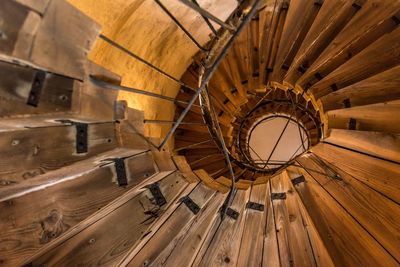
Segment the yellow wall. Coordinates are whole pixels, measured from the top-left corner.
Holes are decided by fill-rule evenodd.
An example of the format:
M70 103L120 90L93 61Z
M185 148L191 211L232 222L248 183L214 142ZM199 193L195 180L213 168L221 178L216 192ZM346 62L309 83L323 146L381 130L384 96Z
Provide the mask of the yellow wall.
M162 10L153 0L67 0L103 26L101 33L175 77L180 78L191 62L198 49L190 40ZM176 83L154 71L148 67L99 39L88 58L121 76L123 85L142 89L175 97L178 91L179 87ZM173 120L174 114L174 105L168 102L130 93L120 92L119 98L128 101L129 107L144 110L145 119L156 119ZM195 12L175 0L165 0L161 1L195 37L200 43L205 44L208 40L210 31L202 18ZM215 15L222 19L226 19L237 4L237 0L205 0L197 2L203 7L207 9ZM145 125L145 135L157 138L164 136L170 126Z

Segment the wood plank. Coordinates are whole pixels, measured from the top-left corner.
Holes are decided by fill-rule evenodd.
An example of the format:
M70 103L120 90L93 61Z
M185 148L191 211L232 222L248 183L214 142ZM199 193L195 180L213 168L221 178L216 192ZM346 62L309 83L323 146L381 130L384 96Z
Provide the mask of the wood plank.
M384 197L374 190L340 169L335 167L335 172L339 174L342 179L333 179L324 174L324 167L317 163L315 154L310 154L298 159L299 163L304 167L312 170L307 170L322 187L367 231L370 235L374 237L385 250L399 262L400 260L400 252L398 249L400 246L400 226L398 223L400 220L400 206L392 201ZM307 160L302 159L307 158Z
M1 170L0 177L4 178L14 183L18 183L27 179L31 179L46 172L63 167L105 151L110 150L116 147L116 142L114 134L114 123L88 124L88 153L76 154L76 126L61 126L31 128L6 132L0 132L1 139L0 143L3 148L0 161Z
M279 253L281 266L290 266L294 265L303 266L315 266L315 263L311 246L306 229L304 227L301 215L299 211L298 203L289 179L286 172L284 172L272 178L270 182L271 186L271 194L278 193L286 193L286 199L272 199L273 209L275 220L279 249Z
M321 237L320 236L314 223L310 217L304 205L301 201L300 197L297 193L294 188L297 185L293 185L293 191L296 196L300 213L303 221L304 226L307 231L316 264L318 266L328 266L333 267L334 264L325 246ZM294 179L299 177L302 173L297 172L298 169L291 169L287 168L287 173L290 179ZM314 222L317 223L319 222Z
M229 191L228 187L225 186L221 184L216 181L203 169L197 169L199 170L195 170L194 172L201 181L206 185L222 193L226 193Z
M155 204L153 197L148 190L141 190L115 207L113 211L106 216L101 218L75 234L57 246L54 246L49 250L31 260L34 265L46 264L47 265L101 265L103 264L114 265L119 262L128 250L147 235L159 219L164 221L176 207L175 201L185 190L188 184L176 173L166 176L159 184L160 189L167 201L167 204L161 207Z
M331 110L343 108L345 100L351 107L371 104L380 103L400 98L400 66L392 68L366 79L351 85L322 97L321 100L324 112Z
M175 241L176 235L185 235L181 231L186 231L188 226L190 226L197 215L193 214L186 205L182 203L144 246L139 249L133 250L121 263L122 266L131 266L154 265L159 255L166 252L165 250L172 252L173 247L170 243ZM187 195L201 208L203 208L215 193L215 191L199 183L194 190Z
M399 204L400 204L400 197L398 193L400 189L400 168L398 164L375 158L355 152L340 148L335 147L331 145L322 143L312 149L312 151L335 166L350 174L357 179Z
M386 159L400 163L400 134L395 134L380 132L360 131L340 129L330 129L328 137L323 140L328 143L333 144L347 148L381 158Z
M225 218L221 223L218 230L215 234L205 253L199 266L237 266L240 244L240 242L232 242L232 240L241 240L245 223L246 212L245 207L245 203L249 200L250 190L245 191L237 191L234 199L232 203L231 208L239 212L239 216L237 220L235 220L227 216Z
M299 184L296 188L308 213L313 221L336 267L337 266L346 266L379 265L384 261L386 266L398 266L398 264L376 240L363 228L334 199L304 170L299 170L305 176L305 182Z
M252 185L249 201L260 204L264 205L264 210L262 211L247 209L244 228L243 232L243 236L241 241L240 250L238 258L237 266L262 266L263 255L264 237L265 239L264 232L266 223L266 219L269 208L266 204L267 196L267 188L268 184L263 184L259 185Z
M48 5L50 0L37 0L33 1L29 0L15 0L15 1L32 9L33 10L37 11L38 13L43 14Z
M276 228L276 224L274 216L273 206L271 198L271 191L270 180L267 183L267 197L266 201L267 215L265 229L264 245L263 252L263 266L269 266L274 267L281 266L280 262L280 258L278 244L277 233Z
M0 18L2 18L0 45L0 54L4 54L9 56L18 57L25 59L28 59L30 52L32 48L32 44L41 20L40 16L26 7L12 0L3 0L0 4Z
M57 73L70 77L83 80L85 73L85 63L87 59L87 55L92 47L97 36L100 30L100 26L66 1L56 0L50 2L47 8L35 38L30 59L35 63Z
M288 72L285 77L285 82L293 86L298 78L302 75L302 72L307 70L307 69L330 43L333 39L343 28L359 9L352 5L355 1L337 0L324 0L322 6L318 13L297 54L292 63Z
M342 109L334 110L327 112L329 128L342 129L349 129L349 119L356 119L356 126L355 130L364 131L370 131L392 133L400 133L400 100L396 100L388 102Z
M2 211L0 215L0 225L2 229L0 236L0 242L5 245L0 257L2 264L9 266L17 265L23 259L33 254L39 248L57 238L72 227L99 210L110 202L139 184L155 173L151 155L147 153L134 156L125 160L125 164L127 172L128 185L124 187L118 186L115 168L113 164L100 168L96 166L74 177L58 177L61 181L56 183L41 185L37 188L31 188L27 191L17 193L14 197L1 201Z
M240 190L248 190L250 187L252 183L253 182L249 180L239 179L239 180L235 182L235 188L239 189ZM232 183L231 181L232 180L228 178L223 176L221 176L216 179L217 182L222 184L226 186L226 187L230 187Z
M153 263L154 266L168 266L172 267L181 266L191 266L197 254L206 238L210 234L212 226L220 219L218 210L221 206L225 196L217 192L201 210L191 224L187 225L187 228L183 229L179 233L169 245L158 256Z
M318 58L298 81L298 84L303 88L307 88L318 79L315 79L315 75L324 77L352 58L386 34L397 28L397 22L391 18L399 11L400 3L397 1L389 0L387 1L373 0L367 1L358 1L357 5L362 7L338 35L333 40Z
M35 77L39 71L31 68L0 61L0 70L3 75L0 78L0 101L1 105L0 110L1 117L31 114L56 113L71 111L72 103L72 98L73 92L79 89L81 85L81 83L75 80L58 75L49 73L46 74L40 94L36 96L38 99L38 106L26 105L30 96L32 86L35 80Z

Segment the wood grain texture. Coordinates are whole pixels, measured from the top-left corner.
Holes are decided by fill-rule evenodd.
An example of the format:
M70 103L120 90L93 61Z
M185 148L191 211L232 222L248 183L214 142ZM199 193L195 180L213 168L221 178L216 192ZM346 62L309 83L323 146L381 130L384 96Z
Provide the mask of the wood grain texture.
M381 193L385 196L400 204L400 197L398 193L400 189L400 168L398 164L375 158L355 152L340 148L338 148L328 144L320 144L311 150L325 160L329 162L334 166L338 167L375 190Z
M179 266L190 266L194 261L197 254L206 238L210 233L212 226L219 217L218 209L221 207L224 199L224 194L216 193L203 207L193 220L183 229L179 232L169 244L157 257L153 263L153 266L168 266L172 267Z
M99 25L70 4L65 1L59 0L54 0L49 3L35 38L30 59L35 63L48 69L60 74L77 79L83 80L85 72L85 66L87 59L87 55L94 43L95 39L99 33L100 29Z
M237 191L231 207L233 209L240 213L238 219L235 220L227 216L222 222L214 236L199 264L199 266L235 266L237 265L240 246L240 242L232 242L232 240L241 240L243 233L245 223L246 213L245 204L248 200L250 193L249 189L246 191Z
M271 189L270 180L267 183L267 196L266 203L267 213L265 229L265 233L263 251L263 257L262 266L269 266L274 267L281 266L280 261L280 257L279 252L277 235L275 218L274 217L274 213L273 206L271 198Z
M206 185L222 193L227 193L229 190L229 188L220 183L219 183L212 178L205 170L201 169L197 170L194 171L194 172L199 179Z
M359 224L354 219L337 201L324 190L318 182L304 170L299 170L305 176L305 182L299 184L296 188L307 211L313 221L335 265L344 266L379 265L384 262L386 266L397 266L398 264L394 258Z
M148 232L156 222L158 217L168 211L169 207L174 206L175 201L186 187L187 183L176 173L168 176L161 181L159 185L168 203L167 205L160 207L156 205L152 200L152 196L146 189L120 205L111 213L90 225L58 246L48 251L44 254L32 261L34 266L42 264L51 265L114 265L123 257L128 250L148 234Z
M116 182L117 178L114 165L108 165L101 168L95 167L78 177L48 186L41 186L33 192L24 194L1 202L2 210L0 217L0 226L2 230L0 241L4 246L4 252L0 258L1 266L11 266L15 265L28 256L32 255L37 249L57 238L68 230L135 186L142 182L148 177L154 174L155 170L150 155L146 154L141 154L125 160L129 185L125 187L119 187Z
M33 1L29 0L15 0L15 1L32 9L33 10L37 11L38 13L43 14L48 5L50 0L37 0Z
M262 266L263 256L263 250L264 244L266 219L269 208L266 204L267 194L268 190L267 189L268 184L263 184L259 185L252 185L251 190L249 201L260 204L264 205L264 211L260 211L249 209L247 209L245 221L245 226L243 232L238 259L237 266Z
M356 221L366 229L368 233L376 239L380 244L384 248L398 261L400 261L400 252L397 250L400 245L400 226L398 223L400 220L400 206L392 201L384 197L373 189L367 186L360 181L343 171L339 168L334 169L340 176L342 180L335 180L324 174L324 167L319 165L315 160L315 155L311 154L306 158L312 160L307 160L299 159L300 164L304 167L315 171L308 171L314 178Z
M354 84L341 89L339 91L333 92L321 98L324 112L331 110L340 109L344 107L344 102L347 98L350 103L351 107L386 102L386 101L395 100L400 98L400 66L396 66L396 67L389 69L371 77Z
M49 171L63 167L105 151L112 149L116 147L116 142L114 134L114 123L102 123L98 124L93 124L88 126L88 153L76 154L76 126L61 126L31 128L4 132L0 133L1 138L0 145L3 147L0 164L1 170L0 177L5 178L15 183L41 175Z
M22 115L66 112L71 111L73 91L79 89L82 84L78 81L55 74L47 73L38 99L39 99L37 107L32 106L27 104L33 83L38 70L0 61L0 71L3 74L0 79L0 101L1 105L0 110L0 116L5 117Z
M281 266L291 266L295 265L302 266L316 266L311 245L308 238L308 234L303 224L303 220L299 208L299 204L286 172L284 172L271 179L271 193L286 193L286 199L272 199L273 208L279 248L279 253Z
M166 253L169 257L168 252L172 253L174 247L171 243L176 239L176 236L182 236L181 231L185 231L185 234L194 219L197 215L193 214L185 204L181 203L180 205L148 242L135 254L131 254L122 262L122 266L126 266L158 265L155 261L161 253ZM194 190L187 195L201 208L203 208L215 193L215 191L199 183Z
M323 140L328 143L333 144L347 148L381 158L391 160L400 163L400 134L395 134L380 132L364 131L360 131L340 129L330 129L328 137Z

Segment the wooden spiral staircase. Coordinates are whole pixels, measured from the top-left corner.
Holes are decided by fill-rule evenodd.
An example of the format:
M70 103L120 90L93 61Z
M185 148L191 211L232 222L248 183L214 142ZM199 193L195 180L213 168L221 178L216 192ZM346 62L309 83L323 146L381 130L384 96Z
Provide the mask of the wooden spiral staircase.
M181 124L175 135L175 147L165 151L157 151L145 137L143 112L128 107L126 101L118 100L118 92L104 89L91 82L88 76L96 75L116 84L121 78L86 58L101 29L97 23L63 0L1 0L0 5L0 249L0 266L354 266L400 266L400 78L400 2L393 0L286 0L266 1L219 66L208 87L228 149L240 158L237 138L256 121L257 116L292 113L292 106L276 104L288 100L304 108L294 110L293 115L306 129L312 147L279 172L267 174L250 170L234 164L237 191L225 217L219 213L231 184L223 155L211 138L198 106L193 107L184 120L191 124ZM196 57L180 80L194 87L198 85L200 57ZM259 101L270 100L243 127L239 127ZM193 94L182 87L175 99L188 101ZM177 116L186 106L177 102Z

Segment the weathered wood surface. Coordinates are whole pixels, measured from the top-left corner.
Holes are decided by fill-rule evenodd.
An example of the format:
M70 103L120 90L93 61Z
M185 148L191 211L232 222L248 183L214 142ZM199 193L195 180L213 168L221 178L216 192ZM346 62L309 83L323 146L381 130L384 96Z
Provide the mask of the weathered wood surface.
M197 215L193 214L185 204L181 203L179 206L161 227L143 247L136 249L127 256L122 263L123 266L157 265L156 260L158 258L159 265L163 260L159 259L159 255L162 253L167 256L164 260L167 260L169 256L168 252L171 253L174 248L173 243L177 242L176 236L180 236L185 235L187 230L189 230L188 226L190 226ZM203 208L215 193L215 191L199 183L194 190L188 194L188 197L201 208ZM184 233L180 232L184 231Z
M275 267L280 266L280 257L279 252L277 235L275 218L274 217L274 213L273 206L271 198L271 187L270 180L267 184L267 192L266 205L267 213L265 229L264 243L263 250L263 257L262 266L268 266Z
M115 132L114 123L102 123L88 125L88 153L76 154L76 126L57 126L41 128L42 127L17 130L5 132L0 132L1 139L0 144L2 150L0 164L0 177L16 183L41 175L49 171L69 165L75 162L114 148L116 147Z
M281 266L315 266L315 264L313 253L306 229L304 227L302 217L299 210L299 203L286 172L284 172L270 179L271 189L271 194L278 193L286 193L286 199L273 199L272 197L273 210L275 218L275 227L276 227L280 261Z
M305 38L285 77L285 81L293 86L297 80L315 60L341 30L352 17L358 9L353 6L352 7L353 1L339 0L325 0Z
M173 267L178 266L190 266L194 261L196 256L207 236L211 234L210 232L213 225L218 221L219 217L218 209L221 207L225 196L217 192L203 207L193 220L183 229L178 233L170 243L157 257L153 263L153 266L169 266Z
M330 43L318 58L306 72L297 82L302 88L309 87L308 83L315 83L315 75L324 77L328 75L333 71L350 59L350 61L354 62L353 58L380 38L385 36L386 33L390 33L389 36L393 34L391 31L397 27L396 22L392 18L399 10L399 2L390 0L387 1L374 0L370 1L357 1L356 5L362 7L334 39ZM367 72L368 70L363 63L356 60L359 65L364 67ZM349 78L344 77L347 82ZM391 45L396 45L396 42Z
M82 84L75 80L51 73L47 73L40 94L36 96L38 99L38 103L37 107L32 106L27 104L31 91L32 86L35 80L38 70L18 65L0 61L0 71L2 74L0 78L0 116L3 117L32 114L55 113L66 112L71 111L73 91L78 90Z
M38 13L43 14L48 5L50 1L51 0L33 0L35 1L29 0L15 0L15 1L32 9L33 10L37 11Z
M190 166L187 162L185 157L183 156L178 156L176 155L172 157L172 158L176 166L182 175L189 183L199 182L199 178L195 175Z
M385 250L398 261L400 261L400 252L398 249L400 246L400 226L398 222L400 221L400 206L391 200L384 197L373 189L367 186L362 182L343 171L339 168L335 168L335 172L339 174L341 178L336 180L324 174L325 168L316 162L316 156L312 154L307 156L307 160L299 159L300 164L304 167L316 171L308 171L314 178L354 219L357 222L372 236L374 237Z
M392 68L366 79L354 84L341 89L339 91L333 92L321 98L321 100L324 112L331 110L340 109L345 107L344 103L346 100L351 107L384 102L400 98L400 66Z
M371 155L381 158L386 159L400 163L400 134L395 134L380 132L364 131L360 131L340 129L330 129L328 137L324 139L325 142L333 144Z
M83 80L85 73L85 67L87 60L87 54L91 49L96 38L100 30L100 26L73 6L65 1L60 0L50 1L48 6L38 29L33 46L30 58L31 61L52 71L70 77Z
M240 242L232 242L232 240L241 240L243 233L246 215L246 211L245 207L250 195L250 191L237 191L232 204L230 207L240 213L237 221L227 216L221 223L218 230L213 237L205 253L202 258L201 262L199 262L199 266L236 266L238 259L240 246Z
M349 129L349 123L350 119L355 119L356 125L355 130L364 131L370 131L392 133L400 133L400 100L394 100L394 101L355 107L344 109L338 109L327 112L329 128L342 129Z
M39 248L57 238L75 225L84 220L110 202L139 184L156 172L152 160L150 153L141 154L125 159L128 182L126 187L118 186L114 164L99 168L94 166L75 176L69 173L64 177L57 177L62 181L51 181L27 188L18 192L14 196L1 201L2 211L0 215L0 226L2 230L0 237L0 242L5 246L0 258L1 266L13 266L32 254ZM116 157L123 151L116 151L118 155L107 155ZM102 164L96 161L96 165Z
M317 229L335 265L340 266L351 266L374 265L379 266L383 262L388 266L398 266L398 262L349 214L308 172L301 170L299 172L305 176L305 182L301 183L296 186L296 190L300 196L309 215L314 222Z
M0 2L0 17L2 21L0 33L1 33L0 42L0 54L6 54L4 55L19 57L25 59L29 59L29 56L32 49L32 45L36 33L41 21L40 15L32 11L28 8L13 0L4 0Z
M383 195L397 203L400 204L400 196L398 193L400 189L400 168L398 164L375 158L355 152L340 148L338 148L328 144L320 144L311 150L323 159L338 167L344 171L368 186L379 192Z
M206 185L222 193L227 193L229 190L229 188L220 183L219 183L212 178L204 169L198 169L200 170L195 170L194 172L199 179Z
M264 205L264 210L262 211L247 209L243 234L241 241L240 249L238 259L237 266L262 266L264 241L265 235L266 215L269 211L269 207L266 202L268 189L269 184L263 184L259 185L253 185L250 190L251 190L249 201L260 204Z
M73 231L72 235L62 243L56 244L43 251L36 257L31 260L34 266L42 264L51 265L78 265L82 264L87 265L116 265L129 250L129 248L133 246L147 235L158 221L158 217L164 221L175 208L177 200L187 186L187 183L176 173L169 175L159 182L160 189L167 201L167 204L160 207L155 204L153 197L148 190L144 188L140 190L135 190L130 194L128 193L113 204L113 202L105 208L113 208L106 214L95 220L93 216L90 218L91 222L86 224L88 226L78 231Z

